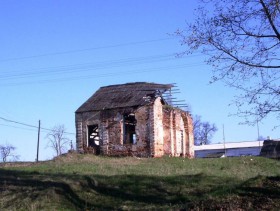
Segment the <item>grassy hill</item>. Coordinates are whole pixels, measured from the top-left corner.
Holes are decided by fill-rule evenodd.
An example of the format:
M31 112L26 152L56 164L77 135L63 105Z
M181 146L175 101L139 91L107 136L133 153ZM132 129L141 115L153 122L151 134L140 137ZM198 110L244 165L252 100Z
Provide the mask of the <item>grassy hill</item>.
M131 157L121 158L113 158L89 155L69 154L47 162L36 163L26 163L2 164L0 168L0 210L125 210L159 210L200 209L263 210L280 209L280 161L259 157L247 157L212 159L194 159L190 160L181 158L135 158Z

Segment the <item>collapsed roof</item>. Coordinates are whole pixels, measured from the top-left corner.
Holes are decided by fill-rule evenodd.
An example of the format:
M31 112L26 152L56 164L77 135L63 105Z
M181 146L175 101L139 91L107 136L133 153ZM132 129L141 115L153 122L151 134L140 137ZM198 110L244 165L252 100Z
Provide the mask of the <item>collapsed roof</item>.
M85 103L80 106L76 112L77 113L91 111L98 111L106 109L122 108L129 107L142 106L150 103L152 99L155 99L155 97L159 96L168 90L170 90L174 86L171 84L161 84L142 82L137 82L135 83L129 83L102 87L93 94Z

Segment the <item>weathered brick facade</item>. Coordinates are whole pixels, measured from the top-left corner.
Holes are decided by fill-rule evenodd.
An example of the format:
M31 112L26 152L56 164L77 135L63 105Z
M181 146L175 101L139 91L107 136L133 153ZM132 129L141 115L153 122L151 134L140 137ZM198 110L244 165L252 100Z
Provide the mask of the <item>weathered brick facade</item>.
M134 84L117 85L102 88L76 111L76 138L77 150L82 153L90 152L91 153L116 156L160 157L164 155L175 156L186 156L190 158L194 156L193 145L193 134L192 119L189 113L177 108L174 108L166 104L161 96L151 95L158 89L157 84L151 84L156 87L147 87L148 92L141 86L143 91L139 92L140 88L139 83L134 83L138 86L134 94L138 96L138 99L131 93L120 91L129 86L129 88L134 87ZM114 93L108 101L113 100L114 104L120 98L125 98L126 105L122 104L118 105L110 106L113 103L101 103L95 99L102 96L100 92L104 92L108 99L108 93ZM93 103L91 103L96 100L96 104L100 104L100 108ZM111 99L115 97L120 97L117 99ZM140 85L147 85L147 83L142 84Z

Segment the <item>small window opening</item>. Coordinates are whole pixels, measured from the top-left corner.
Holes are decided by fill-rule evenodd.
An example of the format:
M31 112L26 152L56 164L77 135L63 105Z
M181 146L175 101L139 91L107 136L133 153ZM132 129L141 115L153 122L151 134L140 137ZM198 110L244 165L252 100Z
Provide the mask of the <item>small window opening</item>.
M91 125L89 126L88 127L88 146L95 147L95 146L99 146L100 144L99 132L98 125Z
M124 138L123 143L126 144L136 144L136 122L135 115L133 114L127 114L129 115L124 115Z

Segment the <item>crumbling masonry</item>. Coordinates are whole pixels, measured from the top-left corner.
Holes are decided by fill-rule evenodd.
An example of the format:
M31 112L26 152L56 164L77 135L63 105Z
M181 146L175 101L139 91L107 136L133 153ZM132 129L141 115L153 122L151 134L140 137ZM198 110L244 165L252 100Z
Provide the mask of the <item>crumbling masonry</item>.
M175 156L186 156L190 158L194 156L193 143L193 132L192 119L189 113L169 105L162 94L171 89L172 85L139 82L137 83L132 83L102 87L81 106L76 112L76 138L77 150L82 153L90 153L106 155L119 156L160 157L164 155Z

